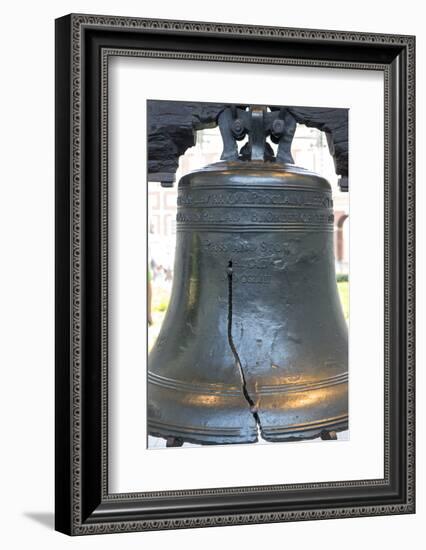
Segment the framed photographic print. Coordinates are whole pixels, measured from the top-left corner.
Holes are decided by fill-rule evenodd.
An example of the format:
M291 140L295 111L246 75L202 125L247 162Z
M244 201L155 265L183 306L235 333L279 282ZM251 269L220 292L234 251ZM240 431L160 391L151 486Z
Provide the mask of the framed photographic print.
M414 36L405 36L72 14L56 20L56 529L71 535L408 513L414 513Z

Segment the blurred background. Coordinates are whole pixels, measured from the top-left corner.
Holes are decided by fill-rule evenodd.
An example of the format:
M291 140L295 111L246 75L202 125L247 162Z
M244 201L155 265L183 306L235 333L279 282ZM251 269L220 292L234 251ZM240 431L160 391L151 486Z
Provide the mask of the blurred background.
M212 129L206 129L197 132L196 146L188 149L180 159L179 168L176 174L176 185L172 188L162 188L159 182L148 182L148 262L151 291L151 313L149 317L148 342L148 349L151 349L159 333L169 302L173 277L176 231L177 183L184 174L219 160L223 147L219 127ZM337 183L338 178L335 172L333 159L329 152L325 134L319 130L298 124L292 144L292 153L295 164L319 174L327 179L332 187L335 219L334 224L334 238L336 275L339 292L345 317L348 323L349 317L349 193L340 192Z

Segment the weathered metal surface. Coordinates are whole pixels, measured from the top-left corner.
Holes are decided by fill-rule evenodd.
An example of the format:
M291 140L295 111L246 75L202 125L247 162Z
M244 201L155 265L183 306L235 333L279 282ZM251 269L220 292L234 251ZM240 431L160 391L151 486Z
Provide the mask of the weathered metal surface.
M346 429L348 425L348 336L335 281L333 246L333 215L331 189L326 180L301 168L262 160L218 162L183 177L179 182L177 224L177 244L172 297L159 337L149 357L148 390L148 431L152 435L204 444L247 443L258 441L259 434L268 441L314 438L324 433Z

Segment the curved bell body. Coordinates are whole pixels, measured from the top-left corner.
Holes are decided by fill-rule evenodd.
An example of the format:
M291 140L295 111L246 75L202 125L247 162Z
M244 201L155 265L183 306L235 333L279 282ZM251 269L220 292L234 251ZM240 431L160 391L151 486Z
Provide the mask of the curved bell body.
M331 190L326 180L305 170L276 162L233 161L218 163L184 176L179 182L176 256L171 301L159 336L149 356L148 391L148 432L155 436L180 438L186 441L205 444L246 443L258 441L259 435L269 441L313 438L325 431L348 429L348 337L335 280L333 245L333 218Z

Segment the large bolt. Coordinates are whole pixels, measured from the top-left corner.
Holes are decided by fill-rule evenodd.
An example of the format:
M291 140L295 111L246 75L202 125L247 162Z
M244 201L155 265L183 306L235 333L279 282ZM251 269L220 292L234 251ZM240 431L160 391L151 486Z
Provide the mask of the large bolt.
M241 119L237 118L233 120L231 128L231 131L233 135L236 139L241 139L245 136L246 132L244 125Z
M284 120L280 119L275 119L272 123L271 132L274 136L274 137L278 138L282 136L284 132L285 128L285 125Z

